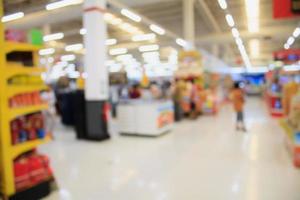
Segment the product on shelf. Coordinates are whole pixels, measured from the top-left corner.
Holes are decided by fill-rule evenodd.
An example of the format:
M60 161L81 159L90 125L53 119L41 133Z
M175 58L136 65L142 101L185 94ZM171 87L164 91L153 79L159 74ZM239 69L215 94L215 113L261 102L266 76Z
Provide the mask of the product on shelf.
M21 30L7 29L5 32L5 38L7 41L22 42L26 42L27 38L26 32Z
M44 181L46 181L52 178L53 174L49 164L49 159L46 155L41 155L35 152L30 152L24 154L18 158L14 161L14 177L15 187L17 191L23 190L31 187L40 183Z
M10 108L22 107L27 106L40 105L44 103L46 103L42 100L40 92L31 92L29 93L25 93L16 95L11 98L10 98L9 102Z
M31 114L26 116L20 117L11 122L11 126L12 144L17 144L25 142L30 140L41 139L45 138L46 134L43 114L39 112L40 113Z
M296 82L292 81L292 82L285 84L283 88L283 94L282 101L284 112L285 115L288 116L291 110L291 103L292 99L297 92L298 90L298 84Z
M296 132L300 132L300 89L299 89L297 94L292 98L291 103L290 112L288 118L288 120L290 124Z

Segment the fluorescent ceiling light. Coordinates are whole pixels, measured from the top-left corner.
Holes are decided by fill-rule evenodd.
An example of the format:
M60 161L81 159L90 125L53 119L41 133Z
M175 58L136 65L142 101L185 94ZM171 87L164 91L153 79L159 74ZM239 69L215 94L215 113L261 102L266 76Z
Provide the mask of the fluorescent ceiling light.
M151 30L156 33L160 35L164 35L165 34L165 30L162 28L154 24L151 24L150 27Z
M235 23L233 18L232 15L228 14L226 16L226 20L228 24L230 27L234 27Z
M294 30L293 35L295 38L299 37L300 33L300 28L298 27Z
M236 43L238 46L242 46L243 44L243 42L241 38L240 37L236 37L238 38L235 38Z
M139 49L140 52L157 51L159 49L159 45L155 44L153 45L148 45L140 46Z
M286 43L285 42L284 47L286 50L290 48L290 45Z
M63 68L68 66L68 62L64 61L63 61L56 63L54 67L56 67Z
M65 62L70 61L74 61L76 58L77 57L73 54L68 54L70 55L65 55L61 56L61 60L63 61L67 61Z
M259 30L259 14L260 16L259 9L259 0L245 0L246 7L246 11L248 23L248 31L254 33L258 32Z
M159 57L159 52L157 51L153 51L155 52L147 52L142 54L143 59L144 58L148 58Z
M113 19L109 22L113 25L119 25L123 23L123 20L119 18L114 18L116 19Z
M113 14L109 13L105 13L104 16L104 20L109 23L113 25L120 25L123 21L123 20L114 16Z
M68 6L79 4L83 3L83 0L62 0L60 1L59 1L52 3L46 5L46 10L52 10L57 9Z
M251 39L249 43L250 49L250 53L251 57L255 58L259 57L260 44L258 39L252 39L252 41Z
M177 38L176 41L177 44L183 47L186 47L187 46L187 42L184 40L180 38Z
M65 47L65 51L78 51L82 49L83 49L83 44L79 43L77 44L68 45Z
M45 49L41 49L39 52L39 55L43 56L46 55L50 55L55 53L55 49L53 48L49 48Z
M3 16L1 21L4 23L15 20L19 19L24 17L24 13L22 12L18 12L13 14L12 14L4 16Z
M223 10L227 9L227 4L226 0L218 0L218 2L220 6Z
M238 38L240 36L239 32L236 28L232 28L232 33L233 37Z
M120 26L120 28L126 31L127 31L131 28L133 28L131 27L133 26L128 23L122 23Z
M108 47L109 46L117 44L117 40L113 38L111 39L107 39L105 43Z
M140 34L143 32L141 31L136 27L128 23L122 23L120 26L121 29L129 33L136 34Z
M149 33L151 34L136 35L132 37L132 41L138 42L141 41L154 40L156 37L157 36L153 33Z
M88 31L84 28L81 28L79 32L81 35L85 35L87 32Z
M141 17L138 15L132 12L127 9L122 9L121 12L121 14L132 20L136 22L140 22L141 21Z
M291 37L288 38L287 43L287 44L291 46L294 42L295 40L295 38L291 36Z
M130 54L123 54L125 55L120 55L115 58L119 61L124 61L133 60L133 56Z
M105 13L104 16L104 20L106 21L110 21L116 18L113 14L109 13Z
M125 48L118 48L114 49L111 49L109 52L110 55L118 55L125 54L129 51Z
M57 40L64 38L64 34L62 33L57 33L53 34L47 35L43 37L43 40L46 42Z
M137 27L133 26L131 26L131 28L127 30L126 31L133 34L136 33L140 32L139 31L139 29Z

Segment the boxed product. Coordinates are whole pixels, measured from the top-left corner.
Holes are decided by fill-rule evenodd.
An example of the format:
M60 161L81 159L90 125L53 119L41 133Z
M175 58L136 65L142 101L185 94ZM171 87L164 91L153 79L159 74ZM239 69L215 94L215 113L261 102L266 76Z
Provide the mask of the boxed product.
M11 131L12 143L13 145L36 139L42 139L46 137L45 125L44 121L44 117L42 113L36 113L21 117L20 117L16 119L11 122Z
M29 188L42 182L51 179L53 174L49 164L49 159L46 155L41 155L35 152L30 152L24 154L18 158L14 161L14 166L15 186L17 191L23 190Z

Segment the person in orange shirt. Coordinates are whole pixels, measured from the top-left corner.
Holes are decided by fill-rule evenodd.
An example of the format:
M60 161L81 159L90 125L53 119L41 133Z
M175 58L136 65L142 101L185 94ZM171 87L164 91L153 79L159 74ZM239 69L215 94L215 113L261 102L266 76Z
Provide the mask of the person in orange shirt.
M236 127L237 130L241 130L246 132L246 129L244 121L244 103L245 105L244 93L242 89L241 90L240 85L238 82L234 84L234 88L231 95L232 100L234 109L237 114L237 118Z

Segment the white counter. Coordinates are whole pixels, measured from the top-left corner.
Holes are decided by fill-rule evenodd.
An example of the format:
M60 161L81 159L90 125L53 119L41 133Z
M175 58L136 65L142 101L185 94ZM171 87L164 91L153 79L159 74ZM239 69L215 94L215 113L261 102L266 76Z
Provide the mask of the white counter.
M172 130L174 121L174 107L172 101L168 100L160 100L162 101L156 100L151 101L135 100L131 100L127 101L123 101L118 105L117 110L118 122L119 130L121 134L141 135L152 136L157 136Z

